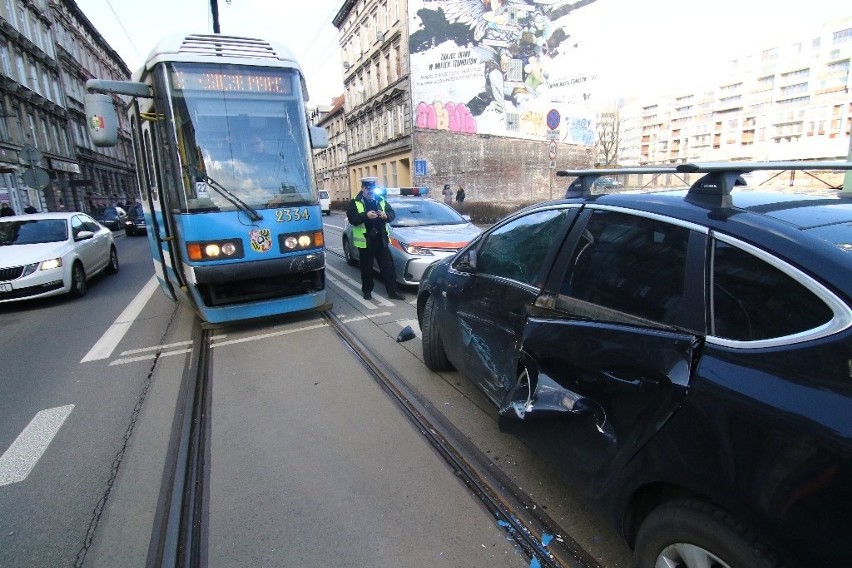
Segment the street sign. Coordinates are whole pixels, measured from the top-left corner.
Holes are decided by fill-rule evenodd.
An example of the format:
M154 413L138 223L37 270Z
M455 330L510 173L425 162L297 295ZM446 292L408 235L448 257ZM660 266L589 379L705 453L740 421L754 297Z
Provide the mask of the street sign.
M40 165L43 155L38 149L31 145L27 145L20 150L19 155L19 160L23 165L32 166Z
M554 161L550 161L549 166L549 167L551 170L556 169L556 162Z
M549 129L554 130L559 127L561 121L561 117L559 112L555 109L551 109L547 114L546 118L546 122Z
M32 168L27 168L21 176L26 185L32 188L44 189L50 184L50 178L48 172L41 168L36 167Z
M415 176L427 176L427 164L426 160L414 160L415 170Z
M555 160L557 155L557 145L556 141L551 140L548 144L548 155L550 160Z
M559 140L560 136L560 132L557 128L556 130L548 130L546 133L546 139L552 141Z

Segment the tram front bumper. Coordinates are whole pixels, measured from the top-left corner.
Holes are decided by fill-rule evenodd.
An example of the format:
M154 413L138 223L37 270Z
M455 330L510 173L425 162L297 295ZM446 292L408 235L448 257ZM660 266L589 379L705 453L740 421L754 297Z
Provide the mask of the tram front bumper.
M253 261L200 266L184 265L184 272L188 281L195 285L207 306L216 306L294 296L317 292L325 288L324 268L325 264L325 253L320 251L260 261Z

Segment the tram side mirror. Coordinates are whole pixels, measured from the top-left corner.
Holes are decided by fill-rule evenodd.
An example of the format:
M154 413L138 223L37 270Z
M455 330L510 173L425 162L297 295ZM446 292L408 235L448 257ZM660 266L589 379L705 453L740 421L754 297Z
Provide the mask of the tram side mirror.
M84 97L84 102L87 128L93 143L99 147L111 147L117 145L118 133L118 122L113 100L109 95L97 93L87 93Z
M328 134L325 128L315 126L311 125L310 128L311 148L318 149L327 148L329 145Z

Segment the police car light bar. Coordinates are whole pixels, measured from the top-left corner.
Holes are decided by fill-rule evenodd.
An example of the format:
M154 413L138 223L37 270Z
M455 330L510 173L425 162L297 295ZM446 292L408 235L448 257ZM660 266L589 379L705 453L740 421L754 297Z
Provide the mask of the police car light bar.
M402 188L385 188L384 192L388 195L399 196L424 196L428 194L428 187L404 187Z

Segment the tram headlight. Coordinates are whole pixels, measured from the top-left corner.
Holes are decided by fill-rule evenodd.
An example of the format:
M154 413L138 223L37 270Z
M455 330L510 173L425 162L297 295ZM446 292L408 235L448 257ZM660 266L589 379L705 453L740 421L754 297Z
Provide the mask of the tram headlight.
M221 252L221 249L219 245L215 243L209 243L204 248L204 254L209 258L215 258L219 256Z
M319 248L324 247L324 236L322 231L318 231L307 233L295 233L279 235L279 241L282 252L288 252Z
M186 245L187 255L190 260L195 261L203 261L241 258L244 256L242 246L240 240L223 240L221 241L189 242Z

